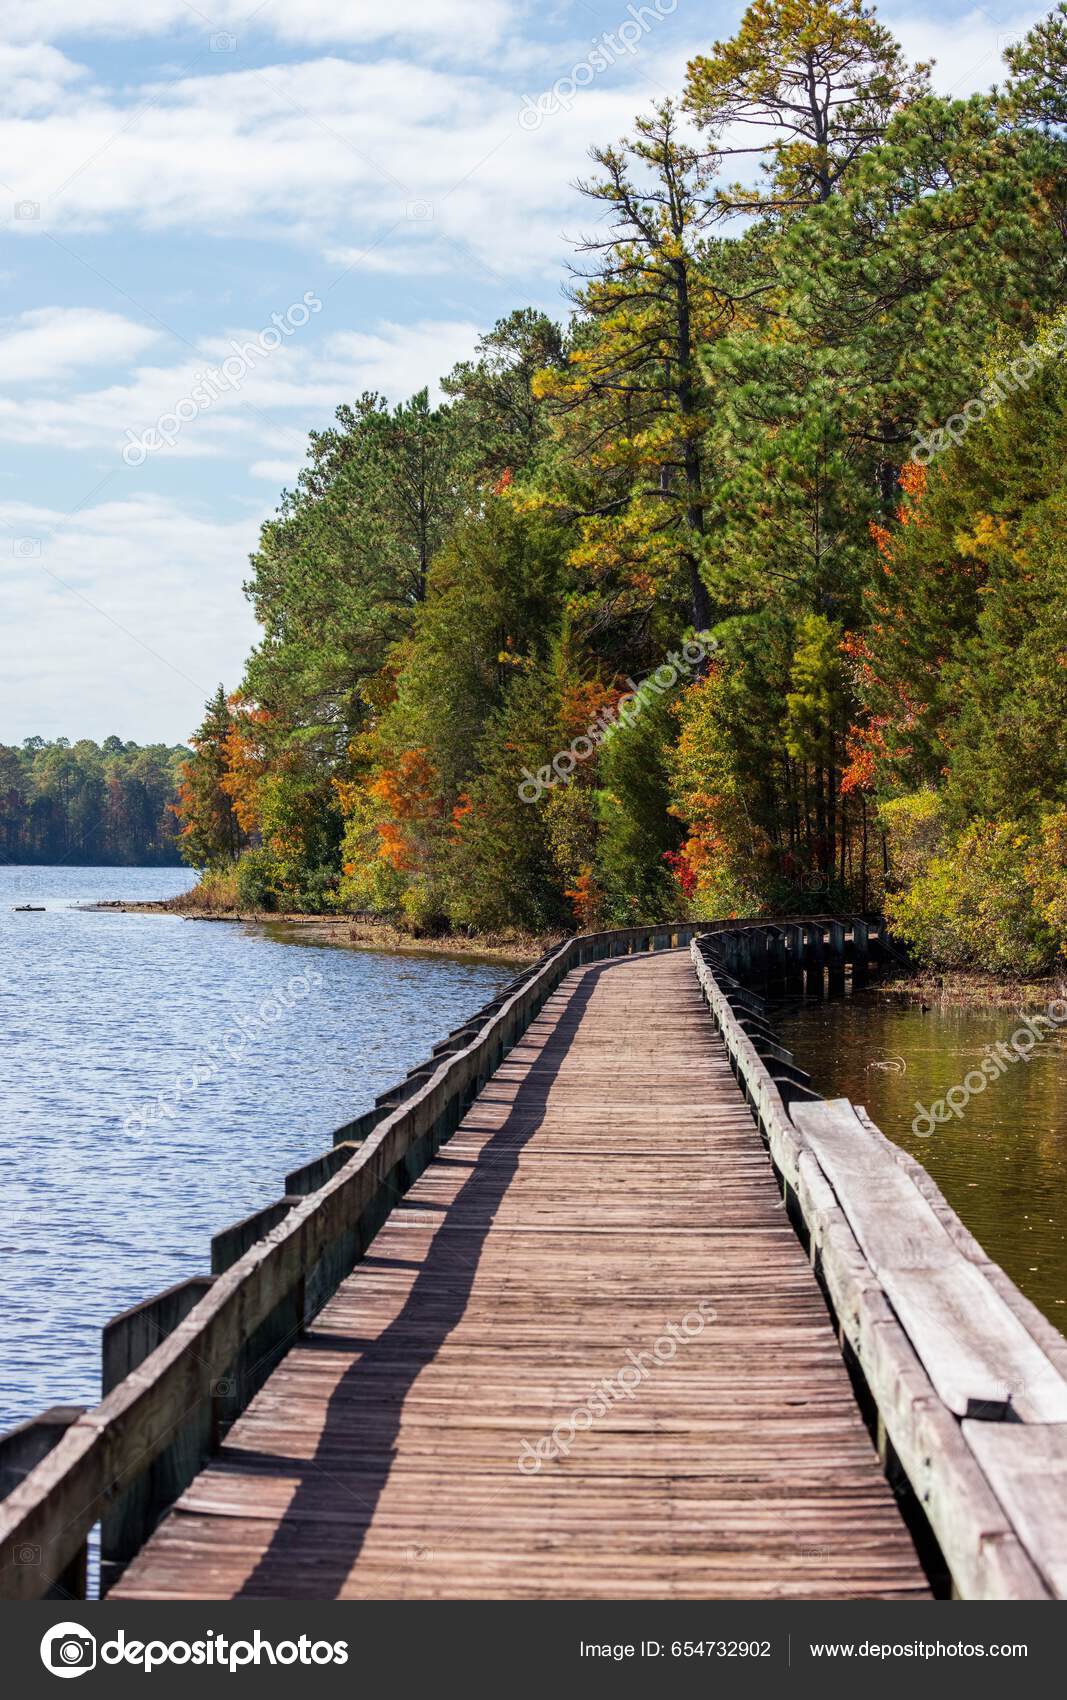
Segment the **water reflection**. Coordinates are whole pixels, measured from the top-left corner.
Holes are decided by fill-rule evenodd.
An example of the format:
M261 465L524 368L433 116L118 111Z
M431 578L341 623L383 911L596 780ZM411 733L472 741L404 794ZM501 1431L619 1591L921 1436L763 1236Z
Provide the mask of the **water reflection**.
M782 1004L773 1016L776 1027L820 1092L862 1103L885 1134L920 1160L985 1249L1058 1327L1067 1332L1067 1032L1060 1028L1032 1045L1011 1043L1020 1028L1020 1014L1009 1009L926 1008L872 987L845 998ZM991 1053L1003 1059L996 1078L987 1064L985 1088L978 1088L975 1076ZM944 1104L945 1121L921 1116L939 1102Z

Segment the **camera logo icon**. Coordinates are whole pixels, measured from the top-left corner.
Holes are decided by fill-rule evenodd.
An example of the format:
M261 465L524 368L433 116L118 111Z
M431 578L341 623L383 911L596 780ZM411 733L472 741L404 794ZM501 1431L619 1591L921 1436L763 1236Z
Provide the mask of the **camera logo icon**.
M96 1666L96 1641L90 1632L77 1623L65 1622L53 1626L42 1638L40 1650L43 1664L53 1675L65 1679L81 1676Z

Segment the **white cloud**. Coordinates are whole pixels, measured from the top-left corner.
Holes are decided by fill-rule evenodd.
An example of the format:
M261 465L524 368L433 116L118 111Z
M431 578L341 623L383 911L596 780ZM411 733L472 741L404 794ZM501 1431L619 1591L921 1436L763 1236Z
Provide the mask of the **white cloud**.
M11 45L0 40L0 84L4 91L4 103L6 110L14 114L25 114L54 106L63 96L70 85L85 76L84 68L74 63L54 48L37 42L27 45Z
M256 630L240 587L257 532L255 517L227 523L210 514L194 514L160 497L103 500L71 517L18 502L0 506L0 579L6 616L0 624L0 727L6 742L33 734L103 737L114 730L142 741L181 739L199 723L204 698L220 680L236 681ZM40 554L25 551L37 541Z
M320 363L323 372L339 370L345 374L347 395L365 389L378 390L392 400L400 400L429 384L432 400L440 395L435 382L460 360L470 356L483 327L467 321L426 320L408 324L382 322L373 333L342 331L329 338L326 361Z
M937 92L962 99L1004 80L1003 52L1011 42L1021 38L1052 6L1026 8L999 22L980 6L956 18L880 7L881 20L896 34L910 60L919 62L935 61L931 79Z
M0 380L6 383L36 382L45 384L66 377L77 367L119 364L123 365L157 340L160 332L113 313L93 309L50 307L29 310L12 319L0 320Z
M303 345L296 330L291 341L268 353L258 353L235 387L222 389L180 428L172 445L156 451L151 460L228 457L284 463L286 479L294 476L305 455L307 431L329 423L339 402L373 389L395 403L427 384L436 397L436 379L473 351L480 327L466 320L431 320L404 325L386 322L367 332L340 331ZM171 364L137 365L123 381L75 393L0 395L0 440L75 449L98 449L114 456L118 466L121 449L194 394L207 371L217 370L237 346L246 346L258 336L258 329L238 328L204 339L196 353ZM23 366L33 375L33 334L27 330L22 350ZM72 309L72 321L112 317ZM4 344L0 340L0 374L4 371Z
M230 51L225 42L210 43L221 34L230 34L239 53L244 42L264 33L294 43L363 43L407 37L453 46L468 54L476 40L484 45L495 41L514 12L507 0L388 0L387 5L355 0L279 0L253 10L246 0L211 0L210 16L181 0L32 0L0 0L0 32L14 40L52 40L69 36L146 36L197 32L208 51Z
M249 469L250 475L255 478L263 479L280 488L292 485L300 469L300 463L295 457L292 461L280 460L262 460L253 462Z
M552 79L547 71L509 87L491 62L483 72L457 72L398 58L359 62L335 57L192 77L146 87L125 102L73 91L52 113L0 119L0 154L15 195L41 203L40 220L9 224L13 234L29 238L48 232L187 229L221 238L240 235L303 241L323 251L365 254L367 268L423 275L423 270L462 272L475 263L494 279L559 272L561 214L575 200L568 184L586 167L589 141L616 137L650 98L646 72L668 87L680 76L681 61L668 71L649 49L606 75L532 134L519 125L521 96L538 94Z

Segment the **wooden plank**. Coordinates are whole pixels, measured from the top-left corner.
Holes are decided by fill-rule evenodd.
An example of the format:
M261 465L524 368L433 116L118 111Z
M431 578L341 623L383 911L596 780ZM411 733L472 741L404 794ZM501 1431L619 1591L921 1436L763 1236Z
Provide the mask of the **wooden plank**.
M1061 1425L1037 1426L966 1421L961 1425L967 1442L997 1494L1021 1540L1057 1599L1067 1599L1067 1429Z
M988 1280L1063 1377L1067 1378L1067 1339L1015 1284L1001 1267L995 1263L952 1208L931 1175L911 1154L887 1139L862 1106L854 1106L856 1113L873 1138L882 1143L890 1156L906 1172L929 1203L957 1247L966 1258L982 1268Z
M1003 1417L1010 1409L1027 1422L1067 1423L1067 1382L978 1266L966 1259L912 1179L870 1134L846 1099L826 1103L794 1105L793 1119L815 1153L866 1258L875 1273L945 1405L958 1416Z

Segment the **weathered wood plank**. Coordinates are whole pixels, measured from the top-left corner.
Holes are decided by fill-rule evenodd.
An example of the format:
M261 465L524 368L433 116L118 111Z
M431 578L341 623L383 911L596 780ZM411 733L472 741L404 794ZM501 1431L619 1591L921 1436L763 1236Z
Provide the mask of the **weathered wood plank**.
M1067 1599L1067 1428L1061 1425L1039 1426L965 1421L962 1426L965 1438L1006 1511L1015 1530L1057 1599Z
M810 1145L835 1192L864 1255L879 1280L941 1399L956 1415L1003 1416L1011 1409L1030 1422L1067 1422L1067 1382L978 1267L966 1259L910 1176L871 1135L846 1099L794 1106L792 1118Z

